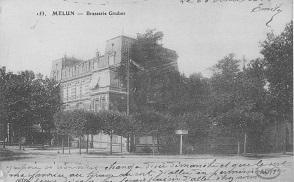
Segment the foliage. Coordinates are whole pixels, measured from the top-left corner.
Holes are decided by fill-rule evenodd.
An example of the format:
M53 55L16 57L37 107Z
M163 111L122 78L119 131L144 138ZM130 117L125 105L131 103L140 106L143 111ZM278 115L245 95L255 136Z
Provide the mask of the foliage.
M111 133L123 136L126 136L129 131L131 130L130 125L130 119L123 113L122 113L115 111L108 111L104 110L106 111L101 111L96 114L101 118L102 123L103 131L104 132L108 134L112 134Z
M163 85L163 83L167 83L166 81L170 80L171 81L177 79L180 75L178 71L176 71L174 62L170 60L176 60L177 56L176 52L165 48L160 43L163 37L163 33L153 30L148 30L143 34L137 34L137 38L131 48L131 52L130 56L132 60L132 63L129 63L129 69L130 87L131 93L130 91L131 105L130 103L131 112L140 112L148 108L156 108L159 110L166 107L166 100L162 96L162 92L163 90L167 91L167 85ZM128 60L123 60L119 69L119 76L126 84L127 70ZM140 66L141 68L138 68L133 62ZM165 92L166 95L170 93ZM144 68L144 70L140 69ZM161 100L157 100L161 98Z
M268 34L267 39L261 44L262 48L261 53L264 57L265 72L266 78L269 83L269 88L270 94L274 97L273 103L276 109L280 115L287 115L288 120L292 122L293 102L293 23L292 21L288 24L287 24L284 30L281 34L276 36L272 33Z
M86 134L96 134L102 131L108 134L117 134L125 137L130 130L130 119L125 114L114 111L107 111L107 110L96 113L90 111L80 110L74 110L72 111L63 111L55 114L54 117L55 126L58 133L62 135L69 134L73 136L80 136Z
M55 114L54 117L54 121L56 129L58 134L64 135L68 134L74 136L81 136L85 134L95 134L102 130L103 124L103 117L100 115L89 111L81 110L74 110L72 111L63 111Z
M201 111L205 112L209 97L209 87L207 79L205 79L199 74L194 74L188 78L184 75L178 72L176 66L173 64L177 58L177 54L174 51L164 48L161 42L163 38L163 33L153 30L148 30L143 34L138 34L136 39L131 49L131 59L145 69L143 70L131 63L129 71L130 73L130 107L131 113L142 113L148 110L152 110L166 114L170 114L177 115L201 110ZM127 60L123 60L119 70L119 74L121 78L126 79L127 65Z
M178 129L184 129L189 130L189 134L190 136L199 137L204 137L208 135L208 132L211 124L210 122L211 120L208 115L206 115L201 112L194 112L192 113L186 113L182 115L180 115L174 118L177 122L178 125L175 127Z
M170 119L169 116L161 114L162 113L151 111L144 111L146 112L137 113L132 116L136 123L137 128L137 132L144 135L144 134L151 135L153 131L153 133L163 133L170 130L172 128L173 128L172 124L173 124Z
M10 123L11 128L11 134L13 131L16 137L27 136L31 139L30 135L32 130L32 125L41 125L42 130L49 131L54 127L52 115L59 110L60 103L59 92L59 85L55 82L47 78L43 78L43 76L39 74L35 75L32 71L23 71L16 74L9 72L6 73L3 68L1 71L1 94L5 99L4 106L6 109L6 121Z
M69 117L71 116L71 112L69 111L61 111L63 112L59 112L54 115L54 122L57 133L61 135L64 135L72 133L71 130L71 125Z
M259 59L253 60L248 64L243 66L242 71L240 68L240 60L235 59L234 55L232 54L219 61L215 68L213 77L211 79L212 93L212 102L210 107L211 126L210 135L212 134L214 138L218 136L226 136L237 137L239 141L245 133L256 136L264 131L264 126L267 124L265 116L268 112L267 105L267 92L265 88L265 82L263 61Z
M59 84L58 84L53 80L47 78L43 79L42 75L38 75L36 79L33 83L33 91L31 95L32 99L32 109L34 113L34 123L40 124L42 129L47 130L54 128L53 117L54 114L59 111L60 107L60 99L59 88L60 90Z
M8 136L6 136L7 124L7 107L6 98L4 94L5 93L6 79L6 72L5 67L1 68L0 69L0 134L0 140L4 141L3 140Z

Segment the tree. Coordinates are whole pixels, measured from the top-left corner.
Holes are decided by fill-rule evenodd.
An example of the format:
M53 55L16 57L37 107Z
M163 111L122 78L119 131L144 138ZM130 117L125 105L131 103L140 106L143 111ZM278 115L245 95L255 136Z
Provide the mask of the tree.
M7 78L6 87L5 97L7 98L8 118L9 122L11 123L11 127L15 134L18 139L22 137L26 137L31 139L31 128L33 124L33 114L31 106L31 93L32 89L31 85L35 77L34 73L29 71L24 71L17 74L10 73Z
M127 68L129 64L130 80L130 91L131 109L136 124L137 130L134 130L145 134L154 130L158 131L161 115L170 115L169 117L180 115L191 112L206 112L207 103L209 96L209 87L207 79L205 79L200 75L195 75L188 78L185 75L178 72L176 64L177 55L175 51L164 48L161 42L163 38L163 33L152 30L148 30L143 34L137 34L137 38L131 48L131 60L136 63L128 63L128 60L123 60L119 70L119 74L122 79L126 79ZM171 119L164 119L165 122L165 126L171 126L169 134L174 135L174 125L176 121ZM146 119L153 116L158 119ZM149 114L146 115L147 112L151 112Z
M127 81L127 74L129 71L130 85L130 96L131 104L130 104L132 112L139 112L144 110L149 107L154 107L154 102L158 102L156 99L160 97L158 91L164 89L162 84L166 79L168 74L178 74L175 68L176 62L172 61L177 59L177 55L176 52L165 48L160 43L163 37L163 33L158 31L152 30L148 30L143 34L137 34L137 38L132 46L130 50L130 55L132 62L129 62L129 60L122 60L121 65L119 69L119 76L126 85ZM160 102L156 107L161 104ZM157 98L153 98L154 95Z
M208 112L207 107L208 109L209 100L211 99L210 95L211 90L209 84L208 79L201 76L201 74L195 73L187 77L181 74L179 81L175 81L166 84L170 86L166 90L167 94L166 101L168 101L168 113L175 115L182 115L186 113L200 112L204 114Z
M3 142L3 148L5 148L5 144L7 137L7 119L8 115L7 110L7 101L4 93L6 92L6 87L7 75L5 67L1 67L3 68L0 68L0 134L1 132L0 138Z
M97 113L101 119L103 128L103 132L109 135L110 135L110 154L112 154L112 142L113 134L116 134L122 136L127 136L129 130L130 131L131 130L129 122L130 121L128 117L123 113L122 113L115 111L110 111L104 110Z
M192 112L187 112L183 114L176 116L172 116L172 120L174 127L175 127L173 131L176 130L188 130L188 135L185 135L184 150L186 150L186 153L190 153L194 151L199 153L203 152L207 152L208 144L208 138L211 124L211 120L209 116L203 112L199 111L196 111ZM176 150L178 147L178 143L176 143L172 144L175 146L173 150ZM176 136L176 141L180 137Z
M269 92L271 96L271 103L270 103L273 107L273 112L276 112L280 124L284 125L285 131L284 143L283 152L286 152L287 142L287 124L291 127L290 131L293 132L293 20L287 24L283 32L279 35L274 35L273 33L269 33L266 40L261 44L262 49L261 52L264 58L265 72L266 79L269 84ZM276 127L278 124L276 121Z
M112 153L112 140L113 134L127 137L129 131L132 131L134 127L130 122L131 122L130 118L123 113L121 113L114 111L109 111L105 110L95 113L90 111L80 110L74 110L72 111L65 111L59 112L54 115L54 121L57 133L61 135L69 135L75 137L81 137L85 135L87 136L87 151L88 149L88 134L96 134L102 131L110 136L110 153Z
M211 87L212 87L212 91L211 96L212 98L210 106L211 114L215 116L219 113L222 113L227 111L234 107L236 103L237 99L238 80L237 79L240 72L239 66L240 60L236 59L235 59L233 54L230 54L218 62L213 68L214 73L210 81Z
M266 95L263 63L259 59L251 61L247 66L240 70L240 60L235 59L233 55L230 55L219 61L219 62L215 67L215 72L211 80L213 103L211 109L212 110L211 115L214 117L213 122L214 125L225 128L228 132L227 134L237 137L239 145L241 142L241 135L244 134L244 150L246 153L246 143L248 134L258 133L260 134L263 132L265 124L265 101Z
M63 111L55 114L54 117L54 122L57 133L58 134L62 136L62 149L63 147L63 143L64 137L65 135L73 137L79 137L79 142L80 154L81 152L81 137L85 135L87 136L87 153L88 151L88 136L90 133L93 134L99 133L97 132L102 129L101 123L101 119L98 116L91 112L83 110L76 110L72 111Z
M135 121L135 125L137 129L135 131L136 136L152 136L152 141L155 136L156 136L157 141L158 151L160 151L159 147L161 144L162 148L167 149L166 151L170 150L166 148L170 146L168 146L168 141L176 128L176 122L172 118L170 115L166 115L159 112L153 111L145 111L143 112L137 113L132 115L133 120Z
M34 124L39 124L43 130L50 132L50 130L54 128L53 117L54 114L60 110L61 103L60 94L59 92L60 88L59 84L55 81L46 77L43 80L43 76L39 74L33 82L32 85L31 100L31 104L32 110L34 117Z
M261 53L264 57L265 72L266 78L269 84L269 90L271 94L274 98L275 103L275 107L279 114L284 117L284 119L291 123L292 123L293 101L293 21L287 24L284 30L281 34L276 36L272 33L269 33L266 40L261 44L262 48Z
M53 127L53 114L59 110L60 103L59 92L59 87L57 83L47 78L43 79L43 77L39 74L35 75L32 71L23 71L16 74L10 72L3 74L2 79L4 84L2 85L3 91L2 93L5 98L5 102L7 113L6 117L9 122L10 127L9 128L11 134L13 131L17 139L19 139L22 137L26 137L28 142L33 142L32 130L33 125L40 125L43 131L49 132Z

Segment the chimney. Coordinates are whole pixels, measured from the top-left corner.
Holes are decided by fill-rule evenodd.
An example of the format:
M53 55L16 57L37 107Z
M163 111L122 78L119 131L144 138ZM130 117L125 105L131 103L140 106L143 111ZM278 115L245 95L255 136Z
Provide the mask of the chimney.
M99 58L100 57L100 53L97 48L96 53L96 57Z

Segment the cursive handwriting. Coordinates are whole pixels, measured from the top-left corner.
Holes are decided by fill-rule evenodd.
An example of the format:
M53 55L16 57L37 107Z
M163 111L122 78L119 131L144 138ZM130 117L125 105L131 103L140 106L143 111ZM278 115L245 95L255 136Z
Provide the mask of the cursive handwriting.
M194 2L201 3L206 3L210 2L215 3L220 3L235 2L241 3L244 2L249 2L264 1L262 0L180 0L181 5L182 4L187 3L196 3ZM271 0L267 0L269 1Z
M40 164L11 165L6 167L7 181L16 182L93 182L97 181L110 182L142 182L165 181L183 182L186 181L220 181L224 182L243 181L259 181L265 179L270 179L277 178L288 164L291 162L283 161L276 161L272 162L262 160L240 161L211 159L201 160L194 159L190 161L166 161L158 162L150 161L124 164L117 161L112 162L107 165L96 165L68 163Z
M269 26L269 25L273 20L275 16L282 12L281 8L280 8L282 4L276 4L276 6L274 7L264 7L266 6L262 3L261 3L256 7L255 7L250 11L253 12L262 12L266 11L268 12L272 12L274 13L266 23L266 26L270 27Z

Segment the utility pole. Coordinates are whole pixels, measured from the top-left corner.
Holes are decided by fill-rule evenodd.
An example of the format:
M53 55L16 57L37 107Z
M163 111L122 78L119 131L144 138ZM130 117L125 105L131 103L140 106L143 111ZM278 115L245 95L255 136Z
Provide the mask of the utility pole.
M128 117L129 116L130 106L129 107L130 101L129 91L130 85L130 72L129 68L130 58L129 53L130 49L128 47L127 52L127 66L126 64L127 72L127 109L126 113ZM127 149L128 147L127 151L130 152L131 152L131 146L129 145L133 145L129 143L130 141L130 137L133 137L132 136L131 134L131 136L128 133L127 144Z
M130 61L128 57L127 64L127 117L129 115L130 105L129 107L130 103L130 96L129 92L130 86L130 67L129 69L130 65L129 66Z

